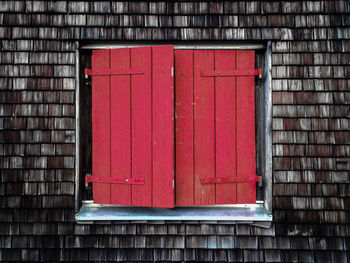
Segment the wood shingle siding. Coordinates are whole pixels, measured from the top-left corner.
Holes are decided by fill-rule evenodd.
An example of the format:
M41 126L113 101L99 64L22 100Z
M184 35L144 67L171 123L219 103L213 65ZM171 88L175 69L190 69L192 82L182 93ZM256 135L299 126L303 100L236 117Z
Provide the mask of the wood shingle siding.
M27 261L115 261L292 262L350 262L350 151L349 94L350 80L350 1L321 1L53 1L0 1L0 258L0 262ZM272 46L273 146L273 222L270 229L252 225L213 221L203 222L160 221L151 223L129 221L107 224L77 225L74 218L75 165L75 90L75 41L83 42L88 40L143 41L150 43L154 40L167 42L184 40L221 41L243 40L248 41L271 41Z

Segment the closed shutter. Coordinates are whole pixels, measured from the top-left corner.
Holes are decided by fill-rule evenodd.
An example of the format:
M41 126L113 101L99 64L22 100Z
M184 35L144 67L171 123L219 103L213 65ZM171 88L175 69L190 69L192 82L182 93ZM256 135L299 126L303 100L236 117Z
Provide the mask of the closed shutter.
M254 76L259 72L254 69L255 59L255 51L214 50L175 50L176 114L176 205L199 205L252 203L256 202L255 150L255 127Z
M86 72L92 76L92 177L87 177L86 182L92 182L94 203L124 205L156 207L174 207L174 161L173 78L172 74L174 54L172 46L159 46L157 47L149 47L114 49L94 50L92 56L92 69Z

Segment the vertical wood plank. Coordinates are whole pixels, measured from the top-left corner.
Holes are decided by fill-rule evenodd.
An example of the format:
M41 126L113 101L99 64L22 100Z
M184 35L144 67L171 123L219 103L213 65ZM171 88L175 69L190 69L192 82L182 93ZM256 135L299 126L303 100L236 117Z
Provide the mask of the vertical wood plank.
M215 204L215 185L209 184L201 184L200 178L204 178L215 177L214 138L215 140L214 127L214 78L208 77L200 77L200 70L214 70L214 50L194 50L194 101L195 105L194 110L194 138L195 180L195 205L204 205Z
M151 97L152 99L151 89L152 85L151 80L151 47L142 47L140 48L131 48L131 67L139 68L144 70L144 74L136 75L131 76L131 101L132 113L132 145L131 149L132 155L132 174L133 178L146 180L144 185L132 185L132 205L139 206L152 206L152 147L151 143L152 133L152 112Z
M131 116L130 75L111 75L111 177L116 178L124 179L132 177L131 172ZM131 205L131 185L125 184L111 184L111 203L121 205ZM115 69L130 68L130 49L124 48L126 49L111 49L111 68Z
M152 162L153 166L153 200L152 207L174 207L174 83L172 73L174 62L173 46L160 46L158 47L152 47L152 108L153 112L152 127L152 150L153 158Z
M175 80L176 86L175 93L176 127L176 147L175 151L176 163L176 205L187 206L194 205L194 150L193 141L194 143L193 132L194 123L193 118L193 91L193 50L175 50Z
M216 77L215 80L215 130L215 145L216 149L215 154L216 166L216 177L220 178L224 177L229 178L236 176L236 152L235 101L235 77ZM216 184L216 204L232 204L236 203L236 183L228 183L226 184ZM231 50L215 50L215 70L235 70L235 51Z
M254 77L236 77L236 84L237 116L237 176L245 177L256 173L255 164L255 116ZM237 183L237 203L245 203L247 204L256 202L256 183ZM254 51L241 50L236 52L236 69L254 69L255 65L255 55Z
M93 154L92 159L92 172L93 176L104 177L110 177L110 76L93 76L92 79L92 150ZM93 198L95 203L102 204L110 204L110 183L93 183ZM94 50L92 56L92 69L108 69L110 65L110 50Z

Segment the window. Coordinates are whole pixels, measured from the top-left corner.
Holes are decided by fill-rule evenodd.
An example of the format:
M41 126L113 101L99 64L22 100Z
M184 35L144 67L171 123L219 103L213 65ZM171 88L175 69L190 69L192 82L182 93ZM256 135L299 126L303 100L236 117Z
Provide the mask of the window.
M247 204L256 202L255 145L254 75L259 74L255 68L255 55L253 50L177 50L174 55L173 46L154 46L133 48L94 50L92 57L92 70L86 70L87 74L92 75L92 176L87 178L86 182L92 182L94 203L107 204L158 207L172 207L179 205ZM175 63L176 106L175 189L174 193L174 149L173 106L174 84L173 77L174 59Z
M178 207L229 205L239 207L259 203L266 197L266 191L261 189L261 175L265 175L262 163L266 161L265 154L262 150L266 141L263 137L267 127L262 121L262 110L265 91L261 90L262 84L255 83L255 76L262 73L257 69L265 62L264 53L245 49L241 50L226 48L222 49L212 48L196 49L165 46L126 47L120 48L114 47L89 51L81 50L79 71L88 68L86 73L92 76L83 81L80 97L80 111L92 109L92 116L81 114L80 119L92 121L92 131L90 137L81 131L80 150L87 151L93 145L89 155L81 157L82 172L93 191L84 191L82 199L93 199L95 204L110 204L126 206L159 207ZM84 97L90 90L92 103ZM88 130L90 126L82 125L81 130Z

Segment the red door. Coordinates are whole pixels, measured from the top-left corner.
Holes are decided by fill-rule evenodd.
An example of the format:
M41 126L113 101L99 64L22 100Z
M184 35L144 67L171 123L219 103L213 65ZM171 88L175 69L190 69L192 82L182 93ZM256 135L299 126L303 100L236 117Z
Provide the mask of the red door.
M127 205L157 207L174 207L174 190L173 186L174 162L173 78L172 74L173 66L173 46L168 46L94 50L92 57L92 70L88 73L92 75L92 140L93 147L92 176L86 180L93 183L93 195L94 203L105 204Z
M255 70L254 51L214 50L175 50L176 114L176 205L199 205L251 203L256 203L255 148L255 123L254 80Z

